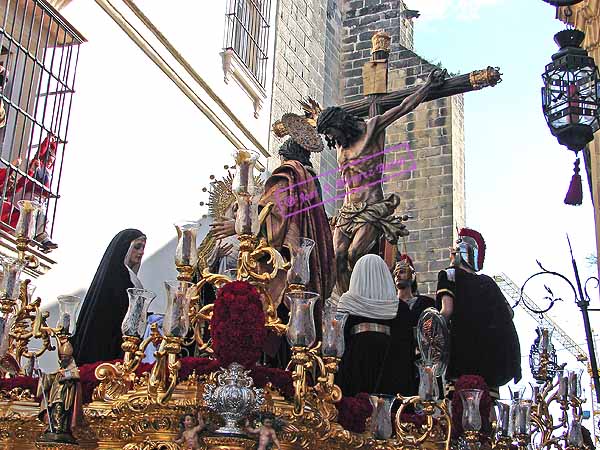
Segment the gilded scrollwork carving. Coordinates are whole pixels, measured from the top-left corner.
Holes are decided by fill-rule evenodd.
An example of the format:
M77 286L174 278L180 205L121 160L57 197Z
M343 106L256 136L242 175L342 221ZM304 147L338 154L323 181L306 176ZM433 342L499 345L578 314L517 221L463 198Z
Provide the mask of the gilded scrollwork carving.
M122 450L179 450L183 448L180 445L172 442L166 442L154 441L147 437L143 442L139 443L131 443L124 446Z

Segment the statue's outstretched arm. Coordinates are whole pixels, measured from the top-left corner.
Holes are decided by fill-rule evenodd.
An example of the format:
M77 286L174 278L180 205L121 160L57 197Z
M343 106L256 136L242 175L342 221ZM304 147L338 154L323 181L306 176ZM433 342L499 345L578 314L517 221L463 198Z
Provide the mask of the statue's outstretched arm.
M379 116L376 123L376 133L381 133L394 122L405 115L414 110L417 106L423 102L430 91L442 85L446 75L446 70L436 70L430 72L425 83L415 92L404 99L399 105L392 108Z

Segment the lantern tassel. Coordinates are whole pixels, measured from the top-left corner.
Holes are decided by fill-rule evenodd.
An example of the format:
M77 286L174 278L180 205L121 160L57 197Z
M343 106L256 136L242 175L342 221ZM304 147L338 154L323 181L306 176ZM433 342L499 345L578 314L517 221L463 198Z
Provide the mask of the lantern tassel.
M568 205L582 205L582 182L581 177L579 174L580 170L579 168L580 160L581 159L577 158L574 164L574 174L572 177L569 189L563 202Z

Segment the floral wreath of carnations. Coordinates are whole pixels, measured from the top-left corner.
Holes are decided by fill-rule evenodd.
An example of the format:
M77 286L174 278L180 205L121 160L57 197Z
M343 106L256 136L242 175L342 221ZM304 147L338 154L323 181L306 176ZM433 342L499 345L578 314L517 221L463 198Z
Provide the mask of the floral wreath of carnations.
M214 354L216 358L223 367L227 367L234 362L241 364L247 368L251 368L259 361L266 337L265 317L262 304L258 290L248 282L240 281L235 281L227 284L218 290L211 322L211 332Z

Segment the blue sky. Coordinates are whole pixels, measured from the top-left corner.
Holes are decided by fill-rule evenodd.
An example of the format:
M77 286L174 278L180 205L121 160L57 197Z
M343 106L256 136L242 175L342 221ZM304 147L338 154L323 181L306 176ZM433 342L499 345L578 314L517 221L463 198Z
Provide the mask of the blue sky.
M465 95L467 225L482 232L487 243L487 255L483 273L491 275L503 271L519 285L537 269L536 258L550 269L556 270L574 279L565 233L569 233L580 271L587 277L596 272L586 264L585 257L595 251L594 217L587 180L582 171L584 186L584 205L577 207L564 205L563 200L573 172L574 154L558 144L547 128L541 109L541 74L557 48L552 36L565 26L555 19L555 8L539 0L407 0L408 8L421 10L421 17L415 20L415 51L431 61L440 61L449 71L465 73L491 65L500 66L504 81L496 87ZM568 287L560 284L550 284L565 301L554 308L552 314L577 342L583 345L585 341L580 313L569 295ZM519 312L517 319L523 348L529 349L534 323ZM600 323L600 313L591 313L592 326ZM529 296L539 299L540 290L529 291ZM596 290L591 300L599 307L600 303ZM530 373L524 360L524 375Z
M451 7L443 17L427 20L426 11L415 23L415 50L425 58L439 61L451 71L464 73L490 65L500 66L504 81L495 87L465 94L467 224L483 233L488 247L485 271L490 274L503 271L520 284L536 268L535 260L539 259L547 265L567 274L572 274L565 233L569 233L581 271L591 274L595 272L586 265L585 257L595 251L594 218L587 180L582 172L584 184L584 205L577 207L564 205L563 200L573 172L574 153L559 145L548 129L542 113L540 96L541 74L557 48L552 36L564 26L554 18L555 9L540 0L462 0L463 4L485 4L478 11L478 16L472 20L461 20ZM441 4L457 5L461 0L440 0ZM408 7L418 9L418 0L411 0Z

